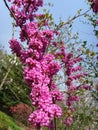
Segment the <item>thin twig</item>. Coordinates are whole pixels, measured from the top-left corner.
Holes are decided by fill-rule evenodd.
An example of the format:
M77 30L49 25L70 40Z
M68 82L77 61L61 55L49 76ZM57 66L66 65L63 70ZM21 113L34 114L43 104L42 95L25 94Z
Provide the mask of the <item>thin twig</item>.
M12 12L7 3L6 0L3 0L7 8L14 19L16 20L14 13Z
M54 118L54 130L57 130L57 127L56 118Z
M73 21L77 18L84 15L91 10L87 10L87 11L81 14L76 15L72 18L70 19L66 22L62 23L57 26L56 30L58 30L63 26L67 24L68 24Z
M41 130L40 124L39 126L38 124L36 130Z
M13 65L13 63L9 68L4 77L0 85L0 90L2 90L2 88L8 76L9 72L10 72Z

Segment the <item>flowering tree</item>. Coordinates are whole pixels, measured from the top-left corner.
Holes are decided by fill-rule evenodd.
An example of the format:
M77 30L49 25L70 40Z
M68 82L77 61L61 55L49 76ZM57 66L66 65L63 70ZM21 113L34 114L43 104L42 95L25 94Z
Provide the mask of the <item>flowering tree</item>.
M19 40L14 38L14 37L9 41L12 52L16 54L16 55L20 60L24 66L24 70L23 72L25 81L27 83L31 90L30 96L32 103L33 106L35 106L35 110L31 114L29 117L29 121L34 125L37 130L41 130L41 127L45 126L52 130L56 130L56 119L62 116L63 117L62 122L66 125L70 126L71 125L73 121L72 114L74 110L73 103L79 101L79 92L83 89L89 89L89 87L86 83L86 85L76 84L77 82L80 78L84 78L84 76L88 76L86 72L83 72L82 68L79 64L79 61L80 63L82 59L79 55L79 57L74 56L71 52L67 52L64 42L61 39L58 43L55 39L60 35L58 29L59 28L51 29L50 30L50 26L45 14L37 14L39 7L43 6L43 0L7 0L11 3L11 7L7 2L6 0L4 0L6 6L10 12L12 18L13 17L15 21L15 26L20 28ZM62 67L64 70L62 72L66 78L64 82L64 86L66 87L66 91L64 92L67 94L66 101L64 95L59 89L55 81L55 77L60 71L61 73ZM71 114L63 116L64 112L60 105L58 105L58 102L65 102L65 103L67 107L67 112L69 110ZM48 49L50 48L54 48L52 50ZM72 19L73 21L76 17ZM26 42L26 47L25 45Z

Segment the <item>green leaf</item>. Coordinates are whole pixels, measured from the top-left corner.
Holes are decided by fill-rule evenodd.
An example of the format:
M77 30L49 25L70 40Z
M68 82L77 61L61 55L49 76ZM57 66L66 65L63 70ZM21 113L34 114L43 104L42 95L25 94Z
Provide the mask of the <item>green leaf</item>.
M85 47L87 43L87 41L83 41L83 42L82 46Z
M98 30L94 30L96 36L98 39Z
M85 52L85 54L90 54L90 50L88 48Z

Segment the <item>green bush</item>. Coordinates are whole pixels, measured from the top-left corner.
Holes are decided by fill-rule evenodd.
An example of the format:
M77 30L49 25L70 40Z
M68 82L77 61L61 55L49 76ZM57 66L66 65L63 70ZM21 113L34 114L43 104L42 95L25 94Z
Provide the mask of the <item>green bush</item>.
M9 114L8 111L10 107L16 105L20 103L24 103L30 105L31 105L31 102L29 97L30 89L25 82L23 78L23 71L22 73L23 68L21 64L18 59L14 56L5 54L1 49L0 52L0 98L1 96L0 101L0 110L5 112Z

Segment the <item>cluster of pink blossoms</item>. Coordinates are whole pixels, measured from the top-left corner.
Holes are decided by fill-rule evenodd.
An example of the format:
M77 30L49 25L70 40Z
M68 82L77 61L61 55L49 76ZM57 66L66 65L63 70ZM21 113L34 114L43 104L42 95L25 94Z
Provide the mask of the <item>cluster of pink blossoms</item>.
M80 69L83 69L79 66L74 66L76 63L81 61L81 58L74 58L72 54L70 53L66 53L65 50L66 50L64 46L61 47L61 52L57 54L52 54L48 53L47 49L51 43L55 46L56 46L56 42L53 42L55 35L57 35L57 31L46 29L45 30L45 26L48 26L48 23L42 24L40 28L40 26L37 21L36 16L38 16L43 19L44 14L38 15L36 14L36 10L37 11L39 7L43 5L43 0L9 0L7 1L11 2L12 6L7 9L9 9L12 16L15 20L16 22L16 26L20 27L20 42L16 39L14 39L14 38L9 41L12 52L16 54L25 67L24 68L24 79L31 89L30 97L32 102L32 105L35 106L36 110L29 116L29 121L37 127L46 126L53 124L51 121L55 118L57 118L61 116L62 115L62 111L61 107L56 104L57 101L62 101L63 99L63 94L58 90L53 78L58 72L61 68L60 64L55 60L55 56L57 59L57 55L60 55L63 63L64 63L66 70L65 74L68 77L66 83L68 87L67 94L68 92L68 97L66 101L66 104L72 113L74 111L73 104L74 102L79 101L79 97L77 94L73 93L79 89L73 84L73 81L78 79L82 77L87 74L81 73L75 73L82 70ZM70 125L73 121L72 116L66 118L64 122L66 125ZM21 46L21 42L27 42L27 48L24 49L22 45ZM83 87L87 89L87 86Z
M91 3L91 8L92 8L94 13L98 13L98 0L89 0ZM98 24L98 20L97 19L95 23L96 23L97 26Z
M91 4L91 6L94 12L97 13L98 13L98 0L90 0Z
M55 58L53 54L46 54L47 48L50 44L55 34L56 33L52 30L39 30L40 27L34 19L35 13L38 9L39 6L42 6L43 2L42 0L9 0L7 1L12 2L12 6L10 7L10 11L16 21L16 26L19 26L21 30L20 33L20 42L18 40L14 39L14 38L10 40L10 47L12 50L12 52L16 54L24 65L25 66L24 71L24 78L28 85L30 86L31 90L30 96L32 101L32 105L36 107L36 109L29 117L29 121L33 123L36 126L49 126L49 125L54 118L55 117L56 118L60 117L62 113L62 109L57 104L56 106L56 101L60 101L64 98L63 97L62 93L58 90L53 80L53 76L57 74L61 67L59 63L55 61ZM26 40L28 45L27 49L23 49L21 42L26 42Z
M77 65L77 63L78 63L83 59L80 57L74 57L72 53L67 53L66 50L65 46L63 44L60 49L61 51L56 54L56 55L61 57L62 61L63 62L66 69L65 71L65 75L67 78L66 83L65 81L65 85L67 85L67 93L68 95L66 100L66 104L68 109L66 110L70 111L70 116L66 116L66 114L65 117L66 117L64 123L68 126L70 126L71 125L73 121L72 114L74 111L73 103L76 102L78 102L80 100L79 97L78 92L80 88L88 90L90 90L90 86L86 85L80 87L76 86L76 83L73 83L78 80L82 77L86 76L88 74L81 72L82 68L81 66Z
M12 5L10 9L11 13L15 19L16 20L16 24L17 26L21 26L26 23L27 20L31 20L30 21L34 20L35 13L38 9L39 7L43 5L43 0L7 0L12 3L10 4Z

